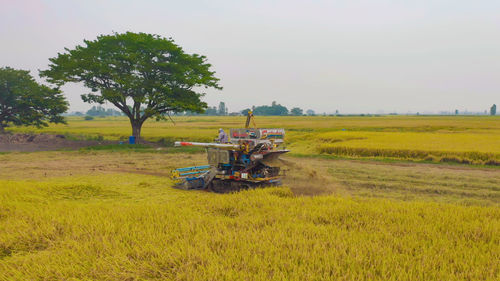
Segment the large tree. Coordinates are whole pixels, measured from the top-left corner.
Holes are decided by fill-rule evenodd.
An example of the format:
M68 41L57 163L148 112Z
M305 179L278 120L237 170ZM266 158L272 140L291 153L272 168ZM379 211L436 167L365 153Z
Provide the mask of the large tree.
M194 54L186 54L173 40L150 34L126 32L122 34L102 35L93 41L84 40L84 46L78 46L71 50L66 48L64 53L59 53L57 57L50 59L51 63L48 70L41 71L41 75L57 85L62 85L67 82L81 82L93 92L81 96L85 102L102 104L107 101L113 104L125 114L130 120L133 135L139 141L142 124L149 118L163 119L167 114L187 111L202 113L207 106L206 102L201 102L200 97L205 94L199 91L204 88L211 88L222 89L218 84L219 79L214 76L215 72L210 70L211 66L207 61L205 56Z
M60 115L68 109L68 105L64 97L58 88L53 88L37 83L27 70L18 70L8 67L0 68L0 133L4 133L7 126L12 125L33 125L39 127L48 126L48 122L59 123L64 123L64 118Z

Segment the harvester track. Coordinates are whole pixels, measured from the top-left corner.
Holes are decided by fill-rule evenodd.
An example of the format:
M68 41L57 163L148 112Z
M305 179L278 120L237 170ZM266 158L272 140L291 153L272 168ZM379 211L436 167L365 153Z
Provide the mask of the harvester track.
M225 180L215 179L210 182L207 188L210 191L217 193L225 193L238 192L244 190L252 189L262 187L266 187L277 186L281 185L281 182L257 182L259 183L244 181L237 181Z

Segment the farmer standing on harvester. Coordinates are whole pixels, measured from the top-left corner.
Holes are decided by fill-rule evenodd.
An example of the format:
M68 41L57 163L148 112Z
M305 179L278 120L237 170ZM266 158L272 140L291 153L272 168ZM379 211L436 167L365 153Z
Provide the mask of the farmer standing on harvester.
M228 143L228 137L224 130L221 127L219 130L219 135L217 139L218 142L223 143Z

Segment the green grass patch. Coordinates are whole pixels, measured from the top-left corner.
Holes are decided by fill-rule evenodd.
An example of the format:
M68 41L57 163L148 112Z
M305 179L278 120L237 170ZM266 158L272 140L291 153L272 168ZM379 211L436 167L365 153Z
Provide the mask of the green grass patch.
M192 154L199 153L203 153L205 152L205 148L201 147L165 147L160 150L160 152L171 153L185 153Z
M96 151L126 152L164 153L186 153L191 154L196 153L200 153L205 151L205 149L201 147L158 147L156 148L149 145L139 144L109 144L107 145L98 145L86 147L80 149L81 152Z
M97 150L114 151L127 151L134 150L132 151L144 150L146 149L151 151L152 147L148 145L136 144L109 144L107 145L98 145L85 147L80 149L80 151L93 151Z

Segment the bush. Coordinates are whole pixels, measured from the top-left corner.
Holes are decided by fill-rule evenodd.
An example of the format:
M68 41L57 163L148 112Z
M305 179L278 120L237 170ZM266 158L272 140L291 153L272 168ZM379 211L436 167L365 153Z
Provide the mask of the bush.
M94 117L90 116L85 116L84 119L85 120L89 121L94 119Z

